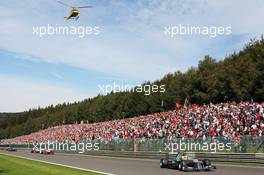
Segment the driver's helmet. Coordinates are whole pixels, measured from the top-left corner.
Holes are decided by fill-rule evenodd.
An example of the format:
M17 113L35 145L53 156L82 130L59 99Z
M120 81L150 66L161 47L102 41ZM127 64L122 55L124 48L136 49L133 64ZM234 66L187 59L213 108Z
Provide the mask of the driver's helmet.
M182 160L187 160L188 158L186 153L183 153L182 156Z

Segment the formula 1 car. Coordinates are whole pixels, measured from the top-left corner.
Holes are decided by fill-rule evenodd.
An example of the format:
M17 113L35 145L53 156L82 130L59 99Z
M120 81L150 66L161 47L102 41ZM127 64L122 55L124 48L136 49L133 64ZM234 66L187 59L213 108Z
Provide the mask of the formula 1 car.
M33 148L31 151L31 153L40 153L40 150L37 148Z
M48 149L44 149L46 150L41 150L40 153L45 155L49 154L47 155L54 155L55 154L54 150Z
M17 149L10 147L1 147L0 150L12 152L16 152L17 150Z
M6 150L10 152L17 152L17 149L10 147L9 146Z
M54 155L55 154L54 150L48 149L41 150L37 148L33 148L31 151L31 153L38 153L46 155Z
M206 159L202 159L200 160L196 158L195 157L193 153L168 153L165 158L161 158L160 161L160 167L163 168L170 168L177 169L182 171L186 171L190 170L195 171L202 171L200 170L210 171L217 168L215 167L217 166L212 165L210 160Z

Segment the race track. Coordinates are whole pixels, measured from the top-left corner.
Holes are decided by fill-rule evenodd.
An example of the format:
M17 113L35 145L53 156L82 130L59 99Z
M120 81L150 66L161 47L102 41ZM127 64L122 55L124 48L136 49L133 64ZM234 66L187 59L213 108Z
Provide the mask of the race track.
M126 158L120 158L104 157L75 154L62 154L58 153L54 155L49 155L33 154L28 151L22 150L18 150L18 152L6 152L0 151L0 153L10 154L27 158L45 161L53 163L61 164L69 166L72 166L85 169L89 169L102 172L118 175L176 175L174 174L181 175L191 174L200 175L259 175L263 175L264 168L243 167L239 167L218 165L216 170L209 172L182 172L177 170L165 169L161 169L159 166L159 160L132 159Z

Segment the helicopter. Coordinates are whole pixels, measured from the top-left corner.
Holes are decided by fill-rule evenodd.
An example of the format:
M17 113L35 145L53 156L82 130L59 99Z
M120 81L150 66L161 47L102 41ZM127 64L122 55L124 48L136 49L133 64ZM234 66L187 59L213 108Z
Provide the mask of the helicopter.
M67 16L63 17L67 20L73 19L78 20L79 18L79 9L82 8L91 8L94 6L83 6L77 7L71 6L67 4L60 1L56 1L59 3L63 5L71 8L71 11L69 16Z

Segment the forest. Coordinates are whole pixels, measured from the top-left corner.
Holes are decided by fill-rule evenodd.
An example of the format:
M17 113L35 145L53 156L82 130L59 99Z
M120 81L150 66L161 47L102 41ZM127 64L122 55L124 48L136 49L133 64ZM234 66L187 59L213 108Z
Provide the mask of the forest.
M59 104L55 106L51 105L45 108L31 109L27 111L18 113L0 113L0 139L10 138L31 133L39 130L58 125L85 122L89 123L109 120L126 118L158 112L171 110L175 109L175 103L178 102L182 105L187 97L191 104L199 104L218 103L230 101L249 101L253 100L257 102L264 102L264 41L263 36L258 40L254 39L247 43L242 50L237 53L233 53L218 61L208 55L201 59L196 67L191 67L185 72L178 71L165 75L162 79L152 82L146 82L141 86L148 85L165 85L166 92L162 93L153 93L146 95L142 92L130 91L114 93L113 92L106 95L98 95L92 98L87 98L80 102Z

